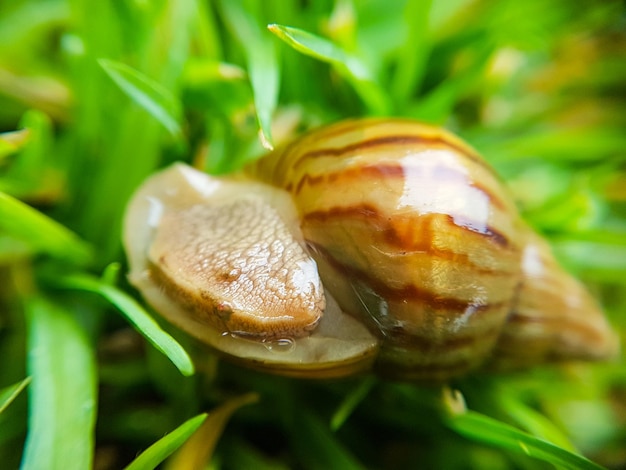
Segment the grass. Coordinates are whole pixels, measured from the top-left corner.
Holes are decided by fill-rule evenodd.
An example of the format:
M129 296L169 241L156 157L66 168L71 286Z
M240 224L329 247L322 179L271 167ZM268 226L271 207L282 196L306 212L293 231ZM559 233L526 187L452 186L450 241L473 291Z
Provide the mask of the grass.
M165 468L188 468L202 458L210 468L593 468L626 466L626 371L622 362L547 366L509 375L467 377L444 389L362 377L330 382L311 382L263 375L230 365L169 326L155 323L124 278L125 262L120 243L120 220L130 194L146 176L174 160L184 160L215 174L228 173L301 130L348 117L371 115L405 115L445 126L468 140L493 164L509 186L527 220L549 239L562 263L596 293L622 339L626 330L626 87L626 16L622 2L515 1L421 0L251 1L174 0L99 2L84 0L16 0L0 4L0 393L0 460L6 468L152 468L182 445L165 463Z

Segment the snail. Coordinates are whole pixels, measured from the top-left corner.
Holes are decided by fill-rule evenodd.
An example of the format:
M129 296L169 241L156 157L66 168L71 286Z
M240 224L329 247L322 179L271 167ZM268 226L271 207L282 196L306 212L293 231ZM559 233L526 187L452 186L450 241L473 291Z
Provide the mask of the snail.
M443 381L480 369L512 369L559 360L601 360L616 354L617 340L597 303L581 284L558 265L547 243L526 225L493 169L469 146L446 130L409 120L381 118L345 121L315 130L274 151L230 177L213 177L178 162L150 177L133 195L124 219L124 242L130 265L129 278L145 298L168 321L235 361L261 370L299 377L339 377L370 371L395 379Z

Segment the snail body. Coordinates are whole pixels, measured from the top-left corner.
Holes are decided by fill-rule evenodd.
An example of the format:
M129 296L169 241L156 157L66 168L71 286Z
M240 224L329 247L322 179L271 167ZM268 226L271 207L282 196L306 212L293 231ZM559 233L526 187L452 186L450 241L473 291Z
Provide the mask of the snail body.
M381 374L404 379L447 380L481 367L506 368L526 366L558 359L599 359L611 356L617 344L600 309L582 285L558 267L547 244L525 225L492 168L464 142L442 129L399 118L346 121L311 132L244 169L242 175L220 180L179 164L151 177L138 191L129 205L125 225L125 243L131 267L130 279L157 310L175 324L229 356L255 367L285 374L321 377L342 376L373 368Z

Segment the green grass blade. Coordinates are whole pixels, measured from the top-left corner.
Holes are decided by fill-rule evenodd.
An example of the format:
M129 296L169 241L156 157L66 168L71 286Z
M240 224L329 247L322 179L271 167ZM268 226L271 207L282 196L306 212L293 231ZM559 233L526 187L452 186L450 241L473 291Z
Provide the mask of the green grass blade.
M13 401L24 389L31 381L30 377L27 378L17 383L4 388L0 392L0 413L2 413Z
M99 59L98 63L112 80L119 86L122 91L160 123L177 139L182 139L182 131L180 123L182 112L181 103L165 88L137 70L125 64L107 59Z
M28 371L32 378L29 394L29 429L22 462L22 470L56 469L90 469L93 459L96 404L96 377L94 353L83 330L69 313L58 306L40 298L28 299L26 307L28 316Z
M334 469L341 470L360 470L364 468L342 445L325 425L312 413L302 410L298 417L298 421L290 431L293 444L305 468L330 470Z
M269 457L254 446L246 443L244 439L240 438L230 439L222 446L223 451L223 461L227 461L230 468L262 470L290 470L294 466L286 462L282 462L276 458Z
M119 279L121 269L122 269L121 263L117 262L113 262L106 266L103 271L101 277L101 281L105 284L112 285L116 285Z
M43 170L41 169L51 162L53 155L53 123L50 117L38 110L29 110L23 116L20 123L20 127L26 131L28 140L20 156L12 167L11 172L25 177L34 175Z
M143 452L125 468L128 470L151 470L155 468L169 456L189 438L201 425L207 417L207 414L202 414L188 420L173 431L156 442Z
M582 456L575 454L557 446L532 436L496 420L476 412L469 411L449 419L448 423L451 428L460 434L472 440L496 447L527 455L554 465L559 468L575 470L600 470L604 468Z
M343 64L349 62L349 56L345 51L328 40L298 28L275 24L269 24L268 29L275 35L297 51L309 56L328 63L335 64ZM361 75L363 71L356 72Z
M243 395L234 397L228 400L215 409L211 411L207 419L194 435L187 440L187 441L168 462L167 469L176 470L193 470L203 468L207 468L213 455L216 446L228 422L233 414L240 408L249 404L258 402L259 396L255 393L250 393Z
M433 0L409 0L406 5L402 16L408 28L408 34L399 52L397 59L397 67L392 86L392 93L397 103L404 103L415 93L421 84L426 68L426 60L430 51L430 44L428 44L429 22L429 15Z
M520 401L508 396L502 395L501 400L503 410L521 427L529 432L533 435L555 444L564 449L574 452L577 451L566 435L551 421L545 416Z
M577 162L591 162L618 155L626 145L626 136L609 128L595 128L555 127L530 131L526 130L519 136L513 136L495 143L492 149L487 149L493 157L493 161L508 161L518 159L522 160L538 156L547 161L555 161L560 163Z
M353 87L357 93L373 114L387 114L390 109L390 102L388 97L380 87L372 80L370 72L362 61L346 52L331 41L297 28L275 24L270 24L267 28L278 37L297 51L332 65L338 73L344 77Z
M0 175L0 190L22 200L55 200L61 191L64 182L52 168L55 158L53 122L49 116L38 110L28 110L22 118L19 127L24 129L10 134L11 140L20 151L9 164L7 169ZM2 138L0 134L0 163L2 159Z
M222 44L221 43L213 6L204 2L195 2L196 11L194 19L194 38L199 54L197 55L220 60L223 56Z
M272 117L275 111L278 101L279 79L280 68L275 46L270 35L266 34L255 22L253 16L244 10L243 6L239 2L223 1L221 4L226 18L232 31L245 51L248 65L248 73L253 91L256 111L263 138L264 144L270 148L273 146L271 130Z
M242 80L247 78L247 74L245 70L237 65L213 60L193 59L188 62L184 72L183 79L185 86L197 87L201 87L207 84L222 81L235 81Z
M330 427L332 431L337 431L344 423L355 409L366 397L376 383L376 380L372 377L368 377L362 381L352 392L348 394L333 415L331 419Z
M0 191L0 229L5 234L24 242L31 246L37 251L41 251L56 257L70 260L80 263L85 263L89 260L91 252L89 246L76 235L61 224L46 216L24 203Z
M63 278L59 283L64 287L82 290L98 294L117 307L144 337L158 350L167 356L184 376L190 376L194 374L194 366L188 354L178 342L161 328L158 324L132 297L113 286L108 284L106 280L101 280L85 275L76 275Z
M613 282L614 283L624 285L626 281L624 274L624 261L626 258L626 249L623 245L572 240L558 240L553 244L555 253L562 259L567 261L567 264L578 271L585 274L586 277Z
M465 92L481 80L484 74L484 70L492 56L493 48L490 44L486 44L474 52L475 56L473 62L464 69L463 72L450 77L441 83L408 110L408 113L411 117L437 124L442 124L451 114L455 105Z
M6 157L18 151L28 143L31 131L28 129L20 129L22 130L0 133L0 163L1 165Z

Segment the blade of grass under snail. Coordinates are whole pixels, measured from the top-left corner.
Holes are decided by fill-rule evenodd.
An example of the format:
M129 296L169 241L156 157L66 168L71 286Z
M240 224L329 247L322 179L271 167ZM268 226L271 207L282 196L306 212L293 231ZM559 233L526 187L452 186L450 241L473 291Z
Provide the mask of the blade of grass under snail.
M510 383L506 379L490 381L481 380L479 391L470 389L476 386L477 382L469 386L470 400L473 404L475 411L489 409L494 410L490 413L499 416L507 416L512 424L537 438L544 440L571 452L576 453L576 449L572 441L560 426L550 420L549 405L550 399L544 396L541 402L541 409L548 414L543 414L528 404L532 402L531 393L525 388L524 379L516 381L514 377ZM550 392L559 401L563 401L564 397L568 395L568 389L554 387Z
M360 384L347 395L344 399L331 418L330 427L332 431L337 431L342 426L352 413L357 406L364 400L377 381L372 377L368 377L360 382Z
M306 468L316 469L359 470L366 468L344 448L326 425L308 410L301 410L297 416L293 416L292 428L289 433L293 448Z
M268 456L256 447L248 443L243 437L239 438L234 438L229 436L229 439L220 444L222 452L219 454L223 457L223 461L227 461L230 468L265 470L288 470L294 467L292 462L291 466L287 461L281 460L279 456Z
M253 91L256 112L262 135L263 145L269 149L273 148L273 141L271 131L272 118L278 102L278 96L280 69L275 46L270 35L265 33L239 2L221 1L222 10L232 33L237 39L244 51L247 59L248 73Z
M209 413L208 417L194 435L189 438L185 443L172 457L166 466L166 469L177 470L193 470L207 467L225 427L232 415L240 408L246 405L258 402L259 396L255 393L249 393L244 395L231 398L221 405Z
M150 470L155 468L160 464L185 442L202 424L207 419L207 414L201 414L188 420L171 432L153 444L142 453L126 467L126 470Z
M42 298L29 298L26 303L28 323L28 371L32 378L29 390L29 428L21 466L24 470L48 468L69 468L86 469L91 468L94 444L94 430L96 411L96 377L94 352L81 328L70 312Z
M118 281L122 267L120 262L114 262L107 265L104 269L100 278L103 283L114 286Z
M495 447L523 454L554 465L558 468L577 470L600 470L604 468L581 456L548 442L525 433L497 420L473 411L468 411L448 419L447 423L450 428L469 439Z
M167 89L137 70L125 64L107 59L99 59L98 62L102 68L124 93L167 129L176 140L182 140L182 131L180 123L182 112L182 105Z
M571 452L576 451L573 445L566 435L551 421L545 416L516 399L509 394L503 393L499 393L499 400L504 411L521 427L526 430L534 436L543 439Z
M90 247L76 235L64 226L52 219L46 216L24 203L0 191L0 228L8 235L26 243L37 251L43 252L59 258L70 260L82 264L87 262L91 255Z
M119 309L143 336L156 348L170 359L183 375L189 376L194 374L194 366L189 356L182 346L172 337L162 329L154 319L131 297L122 291L104 281L85 275L66 276L58 282L60 286L73 289L77 289L99 294Z
M21 381L6 387L0 390L0 415L13 401L26 387L31 381L30 376Z
M306 31L297 28L275 24L269 24L268 29L287 44L297 51L332 65L335 70L349 82L373 115L384 115L389 113L391 109L390 101L379 85L370 78L371 74L359 59L349 54L331 41Z

